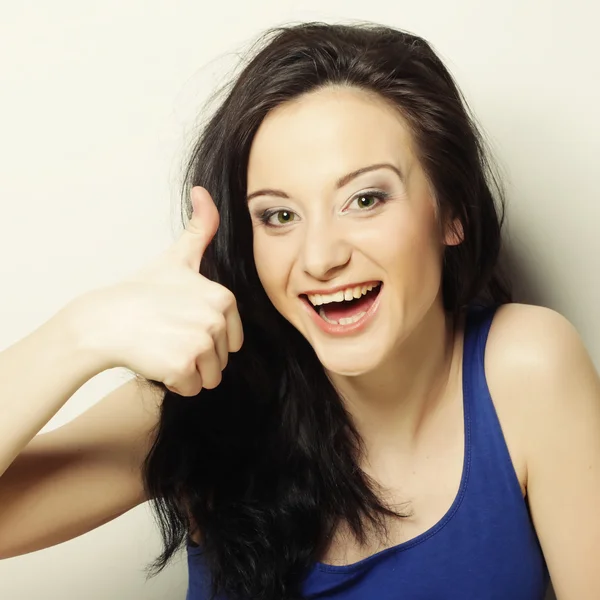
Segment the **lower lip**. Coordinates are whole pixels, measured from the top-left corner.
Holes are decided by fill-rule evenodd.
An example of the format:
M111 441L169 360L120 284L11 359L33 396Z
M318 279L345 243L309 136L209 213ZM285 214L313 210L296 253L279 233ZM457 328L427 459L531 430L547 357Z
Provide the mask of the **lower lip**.
M362 331L372 320L379 308L381 295L383 290L383 284L380 284L380 290L376 298L373 303L361 318L357 321L353 323L344 325L342 324L333 324L328 322L321 318L307 299L301 299L304 305L314 323L324 332L328 334L340 336L353 334Z

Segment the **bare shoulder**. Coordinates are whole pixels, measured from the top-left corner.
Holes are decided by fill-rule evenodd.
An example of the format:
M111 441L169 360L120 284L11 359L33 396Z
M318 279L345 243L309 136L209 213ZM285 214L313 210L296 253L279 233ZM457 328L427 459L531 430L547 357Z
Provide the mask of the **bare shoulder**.
M486 345L485 365L486 376L498 382L504 380L507 386L523 386L530 381L534 387L527 386L528 397L520 397L520 402L527 404L543 402L545 387L556 383L568 376L572 368L576 371L589 368L592 362L577 330L568 319L556 311L546 307L514 303L499 306L493 320ZM544 388L537 388L543 382Z
M511 366L543 367L550 360L562 359L567 349L579 346L581 342L577 331L568 319L555 310L546 307L516 303L501 305L497 310L490 330L486 352L486 361L488 354L495 362L504 361L515 361Z
M553 430L569 412L575 409L576 395L572 391L580 384L582 376L592 380L597 376L590 357L577 330L568 319L555 310L545 307L515 303L499 306L495 315L489 332L485 354L485 368L487 383L518 475L525 492L532 453L540 439L552 434Z
M521 469L532 520L546 560L557 598L596 599L600 588L600 571L597 566L597 558L600 553L600 514L597 507L600 494L600 376L577 330L564 316L550 309L525 305L511 304L500 308L492 324L485 360L488 383L517 472Z

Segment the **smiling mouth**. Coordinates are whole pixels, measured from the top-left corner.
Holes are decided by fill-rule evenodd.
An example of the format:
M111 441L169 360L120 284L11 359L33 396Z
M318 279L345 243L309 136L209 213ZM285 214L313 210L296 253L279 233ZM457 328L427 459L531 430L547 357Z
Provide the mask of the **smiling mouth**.
M311 306L316 313L326 322L335 325L349 325L355 323L363 317L375 301L381 290L381 281L376 286L359 297L346 300L327 302L315 305L303 293L302 299Z

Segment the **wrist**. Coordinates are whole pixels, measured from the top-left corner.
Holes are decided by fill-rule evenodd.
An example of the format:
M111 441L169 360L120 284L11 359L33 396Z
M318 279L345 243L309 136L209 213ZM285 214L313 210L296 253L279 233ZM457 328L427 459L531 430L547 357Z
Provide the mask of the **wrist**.
M66 305L55 317L55 325L61 332L62 339L67 346L89 370L97 374L108 369L118 366L111 353L111 348L107 340L108 326L102 306L102 290L94 290L77 297Z

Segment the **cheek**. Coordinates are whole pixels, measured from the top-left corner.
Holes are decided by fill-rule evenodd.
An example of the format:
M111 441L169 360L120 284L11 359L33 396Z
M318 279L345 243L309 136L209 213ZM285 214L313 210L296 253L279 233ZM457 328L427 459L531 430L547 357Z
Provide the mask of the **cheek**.
M435 222L426 215L403 214L394 219L388 219L383 223L378 224L376 231L371 232L370 239L368 243L381 265L396 282L403 287L420 289L424 284L428 286L428 282L439 277L440 270L439 247L435 226Z
M259 278L264 289L271 302L279 309L282 299L285 294L289 271L289 250L286 252L284 244L278 244L278 239L255 232L253 243L254 260Z
M263 287L269 296L269 290L272 286L271 280L273 275L276 271L273 269L271 264L273 256L267 250L264 243L259 240L255 234L253 245L254 260L258 275Z

